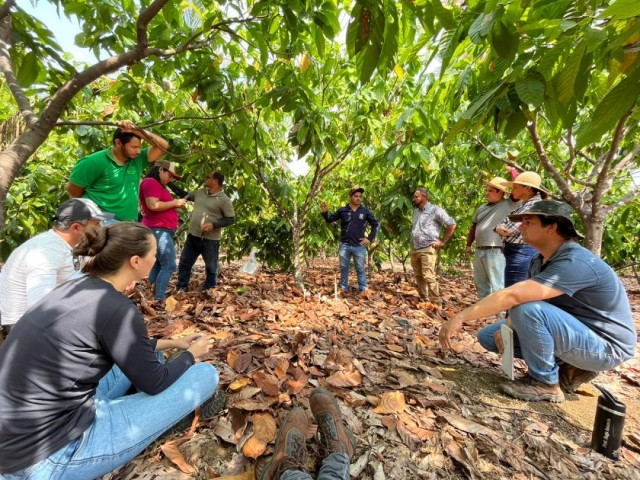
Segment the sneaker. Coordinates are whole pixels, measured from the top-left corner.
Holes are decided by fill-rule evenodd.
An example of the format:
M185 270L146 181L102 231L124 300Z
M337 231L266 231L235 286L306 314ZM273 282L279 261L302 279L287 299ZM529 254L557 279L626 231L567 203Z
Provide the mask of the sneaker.
M356 445L355 439L351 431L344 425L339 407L336 398L327 390L323 388L317 388L312 393L310 397L310 407L317 423L320 436L320 443L326 455L333 453L345 453L351 458L354 453Z
M218 389L213 396L203 403L200 407L200 419L205 420L210 420L220 413L225 405L226 397L223 391ZM165 435L171 435L176 433L180 433L190 428L195 417L195 412L191 412L183 418L166 432Z
M306 455L306 445L307 433L309 429L309 422L308 417L304 410L299 408L295 408L286 416L285 420L278 433L276 440L274 453L271 459L256 475L257 480L272 480L279 479L282 474L288 470L303 470L304 462Z
M579 368L566 363L565 363L560 366L560 388L566 393L574 393L582 384L590 382L597 377L599 373L597 372L583 370Z
M519 381L502 385L502 391L507 394L515 398L526 401L548 401L554 403L560 403L564 401L564 395L558 383L552 385L546 384L538 381L528 376Z

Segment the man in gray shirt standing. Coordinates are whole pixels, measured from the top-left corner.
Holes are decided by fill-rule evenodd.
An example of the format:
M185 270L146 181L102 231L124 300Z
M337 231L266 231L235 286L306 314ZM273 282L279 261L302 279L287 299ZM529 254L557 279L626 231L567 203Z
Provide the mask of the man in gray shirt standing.
M181 255L178 270L178 277L177 290L188 290L192 268L200 254L202 255L206 268L205 290L216 287L217 283L219 251L222 229L236 222L232 202L222 189L224 175L218 171L208 174L204 182L206 188L195 191L189 195L194 204L189 231Z
M436 265L439 251L449 241L456 227L456 222L440 207L429 203L429 192L425 187L420 187L415 190L412 202L415 207L412 222L412 240L411 263L416 277L418 292L421 300L432 302L440 306L442 302L440 296L438 283L436 277ZM446 227L442 239L439 238L443 227Z
M487 203L480 206L476 212L472 225L467 238L466 255L470 256L472 243L476 241L476 250L473 265L474 282L477 290L478 299L482 299L493 292L504 289L504 280L505 258L502 250L503 244L502 238L492 230L515 208L516 203L503 196L507 193L507 188L503 183L508 181L500 177L495 177L489 181L485 181Z

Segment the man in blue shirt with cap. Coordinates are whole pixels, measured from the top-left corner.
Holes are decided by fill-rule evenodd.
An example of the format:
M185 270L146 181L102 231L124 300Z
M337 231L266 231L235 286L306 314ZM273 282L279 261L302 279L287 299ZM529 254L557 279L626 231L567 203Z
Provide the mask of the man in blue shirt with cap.
M339 252L341 275L341 290L346 293L348 289L348 280L351 257L353 257L357 275L359 292L363 293L367 287L365 264L367 252L366 245L373 242L378 231L379 223L371 211L361 204L364 191L363 187L355 187L350 190L350 203L340 208L335 213L329 213L326 202L321 203L322 215L327 223L331 223L340 220L341 224L341 240ZM369 235L365 237L365 230L368 223L371 227Z

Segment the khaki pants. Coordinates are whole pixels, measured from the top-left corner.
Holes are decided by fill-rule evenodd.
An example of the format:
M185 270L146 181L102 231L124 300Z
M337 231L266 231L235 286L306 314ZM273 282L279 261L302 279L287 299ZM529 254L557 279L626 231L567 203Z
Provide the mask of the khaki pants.
M411 251L411 264L416 277L418 291L419 295L422 300L440 300L439 289L438 283L436 277L436 265L438 257L438 250L433 247L429 247Z

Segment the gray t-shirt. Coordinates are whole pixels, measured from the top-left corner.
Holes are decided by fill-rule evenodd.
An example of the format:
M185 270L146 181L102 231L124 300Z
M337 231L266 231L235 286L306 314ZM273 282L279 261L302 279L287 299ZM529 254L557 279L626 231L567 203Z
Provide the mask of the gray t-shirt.
M502 247L503 243L502 238L498 234L494 232L494 227L500 223L513 209L517 203L505 198L496 203L486 203L479 207L474 217L473 222L476 226L475 233L475 239L477 246L485 247L490 246Z
M539 283L563 292L564 294L546 301L572 315L608 342L619 355L626 359L633 358L637 335L628 298L621 282L611 267L588 250L572 241L566 241L544 264L541 254L536 255L532 261L529 272L530 278Z
M418 208L414 209L412 224L412 246L414 250L426 248L432 245L435 241L439 240L441 231L443 226L448 226L456 224L456 221L450 217L444 209L428 202L422 210Z

